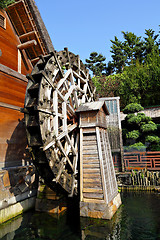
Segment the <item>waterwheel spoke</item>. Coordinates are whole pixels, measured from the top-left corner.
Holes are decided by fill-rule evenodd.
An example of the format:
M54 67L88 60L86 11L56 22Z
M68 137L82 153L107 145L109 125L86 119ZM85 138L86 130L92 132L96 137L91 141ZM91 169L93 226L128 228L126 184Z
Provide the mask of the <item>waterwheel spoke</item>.
M67 48L64 51L54 52L47 57L40 60L37 64L29 78L26 94L25 106L24 110L25 114L25 120L29 145L32 149L35 161L40 174L46 181L48 183L49 181L51 188L55 184L59 184L72 196L77 193L77 178L79 154L79 140L78 119L76 114L76 110L80 105L82 103L93 100L92 91L89 84L89 72L85 67L79 57L70 52L69 52ZM51 171L47 172L50 167Z

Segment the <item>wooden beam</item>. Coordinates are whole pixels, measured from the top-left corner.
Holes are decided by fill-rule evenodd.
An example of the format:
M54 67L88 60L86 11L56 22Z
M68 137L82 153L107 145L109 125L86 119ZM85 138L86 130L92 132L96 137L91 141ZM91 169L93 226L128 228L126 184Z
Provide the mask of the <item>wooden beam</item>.
M83 82L81 83L86 83L87 82L86 79L83 78L78 74L74 71L73 72L74 77L75 76Z
M103 159L102 151L101 142L100 135L100 131L99 127L96 127L96 134L97 142L98 152L100 164L101 174L101 176L103 188L104 194L103 192L104 196L104 200L108 203L107 204L109 203L108 198L106 184L105 174L104 170Z
M38 56L37 58L31 59L31 63L34 65L35 64L39 61L40 58Z
M35 31L31 31L29 32L28 32L19 36L20 41L21 40L25 38L30 37L35 35Z
M25 78L27 77L15 71L4 65L0 64L0 71L11 76L19 79L25 82L28 82L27 78Z
M33 46L37 45L37 44L36 40L30 40L32 41L28 41L24 43L18 45L17 48L20 50L26 49Z
M0 103L0 107L8 108L13 110L20 111L21 111L21 108L17 106L5 103L1 102Z
M56 139L59 140L60 140L64 137L67 136L65 135L69 133L78 127L76 126L79 124L76 123L72 125L68 125L68 128L66 132L64 132L60 133ZM45 151L49 148L55 144L55 139L43 147L43 151Z
M71 71L71 69L70 69L65 73L64 78L61 79L57 84L57 89L59 89L66 80L69 75L70 75Z
M58 139L57 143L60 150L62 152L70 166L73 171L74 171L73 166L71 162L64 149L60 141Z
M83 201L83 130L84 129L80 128L80 201Z

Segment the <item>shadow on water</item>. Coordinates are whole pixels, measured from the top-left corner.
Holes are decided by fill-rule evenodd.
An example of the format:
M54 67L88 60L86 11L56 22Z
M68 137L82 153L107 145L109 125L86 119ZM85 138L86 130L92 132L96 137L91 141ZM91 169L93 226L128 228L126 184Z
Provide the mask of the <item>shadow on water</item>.
M9 223L0 226L0 236L2 240L10 240L14 239L21 240L23 239L28 240L36 239L43 240L41 239L56 240L120 240L156 240L160 239L160 200L160 195L151 193L128 193L122 193L122 198L123 204L111 220L105 220L86 218L79 218L79 208L77 199L68 199L68 212L57 218L52 214L33 212L29 212L24 214L20 217Z

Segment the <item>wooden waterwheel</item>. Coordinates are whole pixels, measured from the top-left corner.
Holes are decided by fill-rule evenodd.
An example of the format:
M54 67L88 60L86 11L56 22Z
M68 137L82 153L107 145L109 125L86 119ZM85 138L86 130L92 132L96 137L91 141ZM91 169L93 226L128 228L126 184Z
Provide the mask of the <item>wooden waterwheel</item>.
M67 48L62 51L52 53L47 56L41 58L34 68L32 72L28 77L28 84L26 92L25 105L24 107L25 123L27 131L28 144L32 154L34 164L37 168L41 176L52 189L57 183L72 196L77 193L77 176L78 172L79 146L79 139L78 118L76 112L75 112L81 103L89 102L93 101L93 93L89 73L85 66L79 58L79 56L72 53L70 53Z

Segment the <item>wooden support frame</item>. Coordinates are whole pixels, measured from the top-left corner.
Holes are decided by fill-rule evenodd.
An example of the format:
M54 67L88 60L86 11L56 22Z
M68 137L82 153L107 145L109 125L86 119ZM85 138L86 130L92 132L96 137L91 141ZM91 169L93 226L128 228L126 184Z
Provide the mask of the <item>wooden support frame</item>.
M36 40L32 40L28 41L24 43L18 45L17 48L20 50L26 49L32 47L32 46L36 46L37 44Z
M78 119L76 110L82 102L83 95L89 95L89 97L84 97L86 102L88 98L92 98L87 86L84 90L84 84L88 85L87 72L82 74L81 66L85 72L85 68L81 61L79 67L75 66L78 62L77 56L65 50L65 51L57 53L55 52L50 55L50 59L42 57L38 64L42 69L38 73L36 68L32 73L31 80L29 77L29 85L28 89L29 93L26 98L25 114L30 114L30 108L34 109L37 120L39 118L40 138L33 138L37 140L41 139L42 143L39 148L41 152L45 155L49 164L53 173L53 182L59 183L72 197L77 191L77 179L79 155L79 140L80 136L79 131L77 128L78 124ZM34 94L29 94L39 86L37 93L37 98L31 99ZM27 124L30 116L26 118L26 126ZM37 102L37 106L32 105L33 102ZM66 66L66 70L63 70L62 66ZM29 138L32 140L32 136ZM34 147L36 144L34 141Z

